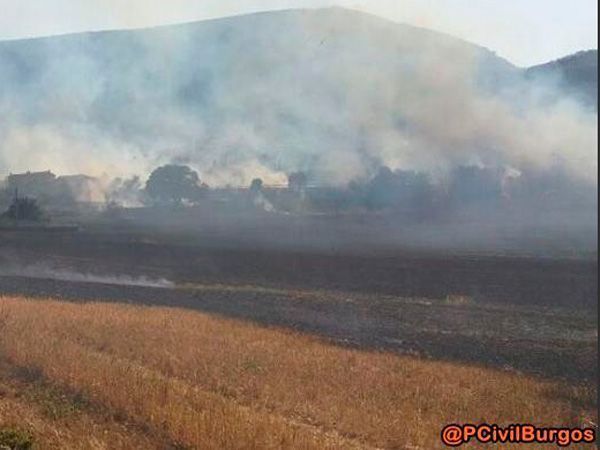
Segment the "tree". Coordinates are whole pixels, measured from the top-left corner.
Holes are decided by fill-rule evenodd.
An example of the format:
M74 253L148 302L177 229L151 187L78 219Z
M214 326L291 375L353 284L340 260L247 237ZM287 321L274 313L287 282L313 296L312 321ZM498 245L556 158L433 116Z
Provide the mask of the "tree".
M390 208L398 210L410 210L414 212L428 208L430 206L432 189L428 177L423 173L407 170L397 170L393 171L384 165L366 186L366 203L369 208L374 209L381 209Z
M288 189L294 192L301 193L305 191L307 183L307 179L306 175L302 172L294 172L288 175Z
M33 221L38 222L42 221L44 217L43 213L36 200L32 198L24 197L15 197L8 209L3 215L4 217L15 220Z
M250 188L250 192L254 194L260 193L261 192L263 187L263 183L262 179L258 178L254 178L251 183Z
M146 183L145 190L149 197L158 203L179 204L185 200L194 202L199 199L206 188L201 184L197 172L187 166L181 165L165 165L154 169Z
M450 193L454 200L462 204L477 204L492 205L502 199L502 184L503 172L499 169L474 166L459 166L454 170L450 186Z

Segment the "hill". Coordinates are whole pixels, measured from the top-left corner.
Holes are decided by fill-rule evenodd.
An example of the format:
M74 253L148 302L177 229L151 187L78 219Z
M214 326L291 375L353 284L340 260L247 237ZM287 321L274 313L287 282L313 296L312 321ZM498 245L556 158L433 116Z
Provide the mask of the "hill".
M554 80L558 85L562 89L568 94L576 97L586 104L597 108L598 88L598 54L597 50L588 50L575 53L548 63L534 66L526 70L527 76L531 78L538 78L543 77Z
M339 8L269 12L141 30L95 32L43 38L0 42L0 136L0 171L43 170L77 173L144 174L159 162L183 162L197 167L210 184L245 184L258 175L268 182L282 182L289 171L304 170L317 182L336 185L375 173L382 164L395 168L442 171L455 164L478 162L522 169L532 165L546 167L549 155L572 149L590 154L595 130L578 118L565 117L562 111L551 111L553 128L558 120L575 129L569 136L555 135L533 115L531 121L512 115L514 97L523 103L523 89L515 96L515 85L522 84L522 71L485 48L439 33L392 22L367 14ZM544 155L530 138L531 134L545 137ZM532 109L528 99L519 108Z

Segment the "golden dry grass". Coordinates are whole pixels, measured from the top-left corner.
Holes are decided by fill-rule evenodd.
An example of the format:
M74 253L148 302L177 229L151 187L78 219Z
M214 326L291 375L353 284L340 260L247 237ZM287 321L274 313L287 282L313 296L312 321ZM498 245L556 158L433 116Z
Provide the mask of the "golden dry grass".
M534 423L539 425L570 426L595 424L595 387L575 386L497 370L388 354L339 348L311 337L181 309L105 304L79 304L0 297L0 354L14 366L35 368L53 383L83 393L87 398L185 446L204 449L231 448L440 448L439 433L444 424L453 422Z
M16 378L8 366L0 362L0 430L10 430L32 436L36 449L85 450L164 450L169 444L169 440L157 435L152 435L123 420L116 420L109 411L100 411L77 404L59 390L36 383L32 385Z

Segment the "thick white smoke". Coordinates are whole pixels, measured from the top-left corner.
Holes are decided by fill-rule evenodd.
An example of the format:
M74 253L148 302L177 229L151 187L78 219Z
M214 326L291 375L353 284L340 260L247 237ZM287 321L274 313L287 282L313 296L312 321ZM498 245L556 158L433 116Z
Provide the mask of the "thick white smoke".
M51 169L59 173L82 172L94 175L145 175L158 164L173 162L189 164L200 171L202 179L213 185L247 185L254 176L272 184L285 183L285 173L304 169L315 182L335 185L370 176L379 166L423 170L440 177L459 164L475 164L541 172L560 168L576 179L597 185L597 115L568 100L541 103L539 93L555 89L551 83L526 82L517 69L486 50L447 36L401 25L351 11L336 9L263 14L145 31L90 34L0 45L0 115L0 168L1 172Z

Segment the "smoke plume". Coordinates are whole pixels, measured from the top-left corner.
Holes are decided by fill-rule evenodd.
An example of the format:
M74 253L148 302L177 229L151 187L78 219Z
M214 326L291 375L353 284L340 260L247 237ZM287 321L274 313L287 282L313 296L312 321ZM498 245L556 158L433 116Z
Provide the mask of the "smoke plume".
M487 50L446 35L394 23L360 13L335 8L311 11L284 11L137 31L90 33L42 39L0 43L0 172L52 169L57 172L117 176L146 175L157 165L172 162L189 164L200 172L202 180L211 185L247 185L253 177L260 177L268 184L283 184L286 172L305 171L313 183L336 186L373 176L379 168L425 171L441 183L456 166L471 165L503 168L508 171L542 173L559 169L574 180L594 187L597 183L597 114L564 95L547 102L545 93L559 89L553 81L527 80L518 69Z

